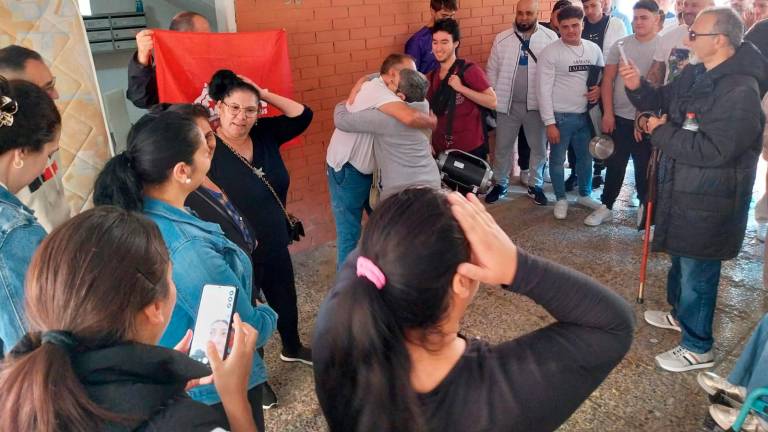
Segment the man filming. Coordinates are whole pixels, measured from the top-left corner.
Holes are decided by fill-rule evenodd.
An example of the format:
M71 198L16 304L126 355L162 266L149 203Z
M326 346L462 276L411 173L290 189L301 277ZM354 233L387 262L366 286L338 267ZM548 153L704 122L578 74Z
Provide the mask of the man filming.
M714 366L712 325L722 261L736 257L743 243L765 119L761 109L762 88L768 83L768 62L750 42L743 42L743 22L731 8L709 8L699 13L689 30L686 45L701 62L686 67L677 79L660 88L653 88L633 64L620 63L619 71L624 81L629 99L639 111L651 111L664 114L648 120L646 129L651 143L661 154L658 166L656 222L653 250L669 253L672 262L667 283L667 299L672 311L645 311L645 320L653 326L680 331L683 337L678 347L656 356L656 362L662 369L678 372Z

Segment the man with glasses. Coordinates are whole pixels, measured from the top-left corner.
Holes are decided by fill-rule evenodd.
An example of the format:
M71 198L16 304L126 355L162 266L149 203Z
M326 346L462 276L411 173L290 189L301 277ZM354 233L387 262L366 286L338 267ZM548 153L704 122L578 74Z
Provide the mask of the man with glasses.
M653 250L670 254L672 263L667 280L667 299L672 311L645 311L645 320L653 326L682 332L680 345L655 357L656 362L662 369L678 372L714 366L712 326L722 262L737 257L744 238L765 120L761 107L762 90L768 83L768 62L751 43L742 43L744 27L740 17L731 8L711 8L703 11L691 25L685 45L699 58L699 63L685 68L674 81L660 88L655 88L641 78L637 66L622 64L619 69L631 101L639 111L661 111L664 115L648 119L646 130L654 147L661 150L658 168L657 196Z
M69 205L65 202L64 189L61 177L58 173L58 165L55 157L50 160L43 174L32 182L29 186L17 194L23 203L35 211L38 219L48 232L70 218L71 212ZM56 78L48 67L39 53L30 49L16 45L11 45L0 49L0 74L8 79L21 79L31 82L41 88L54 100L59 99L59 94L56 88Z

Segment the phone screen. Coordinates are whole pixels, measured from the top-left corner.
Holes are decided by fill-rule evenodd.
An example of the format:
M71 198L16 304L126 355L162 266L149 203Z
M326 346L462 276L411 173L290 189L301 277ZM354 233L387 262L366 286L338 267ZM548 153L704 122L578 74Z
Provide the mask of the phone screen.
M229 337L237 294L237 287L212 285L204 285L195 323L193 337L190 348L190 357L206 365L210 364L206 350L208 341L213 341L221 358L226 358L228 351L227 342Z

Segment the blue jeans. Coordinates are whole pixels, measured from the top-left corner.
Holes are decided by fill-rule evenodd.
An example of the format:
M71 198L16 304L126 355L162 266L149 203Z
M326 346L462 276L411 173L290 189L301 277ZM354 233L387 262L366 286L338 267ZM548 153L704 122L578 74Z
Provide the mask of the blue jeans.
M369 195L372 182L372 175L361 174L351 163L346 163L338 173L331 167L327 165L327 173L331 204L337 235L337 270L343 264L347 256L356 246L361 234L361 224L363 211L370 212Z
M704 260L671 255L672 265L668 273L667 292L667 299L672 308L671 314L680 322L682 333L682 339L681 346L694 353L704 353L711 350L713 343L712 328L714 311L716 302L722 262L718 260Z
M566 159L566 154L569 144L573 146L575 154L576 173L578 177L578 190L580 196L590 196L592 188L592 158L588 146L591 136L588 113L555 113L556 124L560 134L560 142L556 144L550 144L550 161L549 170L555 194L558 200L566 198L564 169L564 163Z
M728 378L728 382L737 385L745 387L749 393L756 389L763 387L768 387L768 314L766 314L760 322L747 343L744 348Z

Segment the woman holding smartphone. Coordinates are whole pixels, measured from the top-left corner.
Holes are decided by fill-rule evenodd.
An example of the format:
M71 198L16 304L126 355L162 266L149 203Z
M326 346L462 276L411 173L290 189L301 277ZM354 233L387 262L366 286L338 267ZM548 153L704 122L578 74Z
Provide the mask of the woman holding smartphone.
M177 293L171 276L171 262L157 226L142 215L108 206L88 210L66 222L45 239L33 257L26 281L26 310L31 329L8 354L0 375L0 430L27 432L106 430L178 430L208 432L223 427L245 432L256 431L246 391L257 334L253 327L235 317L233 350L223 362L213 346L207 347L215 384L221 395L226 418L210 407L190 399L184 391L210 374L211 370L179 351L155 346L171 320ZM184 350L189 343L191 334L187 333L177 348Z
M314 369L318 399L331 431L552 431L565 421L618 364L632 343L633 313L627 302L592 278L518 249L473 194L468 200L457 193L449 195L429 189L408 189L382 202L367 224L356 255L349 258L340 272L336 283L321 307L315 331ZM548 311L557 322L529 334L494 345L481 340L468 338L460 334L460 322L482 283L507 285L508 290L527 296Z
M184 204L188 195L202 184L207 174L215 141L212 134L204 135L193 118L174 112L144 115L134 126L129 134L127 150L110 160L95 182L94 204L113 204L128 210L141 211L158 225L169 252L173 268L173 280L178 290L178 299L171 321L158 344L168 347L173 346L195 323L204 285L237 286L238 294L234 309L244 321L252 325L259 333L257 347L263 346L275 330L277 314L267 305L251 306L252 270L248 257L238 246L226 239L219 225L202 221L185 209ZM267 375L263 360L255 355L248 385L250 403L257 423L263 431L263 412L261 404L261 384L266 381ZM221 396L212 385L202 385L189 391L193 399L216 407L222 411Z

